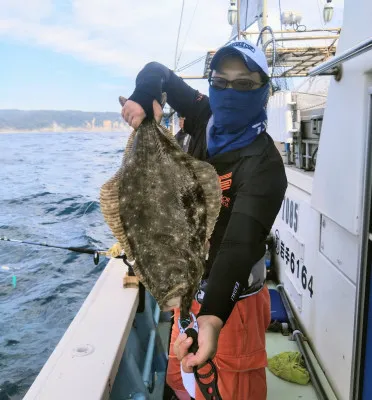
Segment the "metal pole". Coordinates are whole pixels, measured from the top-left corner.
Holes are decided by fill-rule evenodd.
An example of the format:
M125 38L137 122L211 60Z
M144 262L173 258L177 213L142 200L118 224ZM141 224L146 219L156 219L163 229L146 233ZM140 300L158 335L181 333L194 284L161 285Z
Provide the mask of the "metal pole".
M261 29L267 26L268 26L267 15L267 0L263 0L262 7L262 27ZM265 32L263 35L263 43L266 43L267 39L267 35Z
M278 284L277 289L281 298L289 320L290 326L293 331L293 337L297 343L301 354L302 354L313 385L316 392L319 400L327 400L328 398L322 385L318 377L308 351L304 344L304 340L303 335L300 329L296 319L292 311L288 300L282 284Z
M341 29L342 28L326 28L324 29L308 29L305 31L301 31L302 34L310 33L315 32L329 32L340 33ZM295 30L273 30L273 33L276 34L282 33L289 34L289 33L298 34L299 32ZM248 31L244 33L246 33L252 35L258 35L261 33L259 32L252 32Z
M314 68L309 72L309 76L315 76L321 73L329 70L344 62L362 54L372 49L372 38L368 38L368 39L360 43L327 61L321 64Z
M337 39L340 37L332 35L327 36L325 35L323 36L313 36L305 37L307 36L291 37L275 38L275 41L282 41L280 42L289 41L311 40L328 39ZM273 39L271 39L267 41L264 40L263 49L265 51L269 44L273 43ZM323 65L322 63L320 66L315 68L318 68ZM265 35L264 33L263 36Z
M143 382L146 388L149 388L151 383L151 370L154 356L155 344L158 326L159 321L160 317L160 309L158 305L156 306L153 318L152 328L150 332L144 365L142 376Z
M288 71L285 72L281 74L275 74L271 77L276 78L280 78L287 77L289 76L294 78L299 77L305 77L309 76L305 73L301 73L293 75L293 76L288 74ZM179 76L184 80L200 80L207 79L207 77L203 76ZM332 73L324 73L321 75L335 75Z
M240 30L240 0L237 0L237 31L238 39L239 41L241 37Z

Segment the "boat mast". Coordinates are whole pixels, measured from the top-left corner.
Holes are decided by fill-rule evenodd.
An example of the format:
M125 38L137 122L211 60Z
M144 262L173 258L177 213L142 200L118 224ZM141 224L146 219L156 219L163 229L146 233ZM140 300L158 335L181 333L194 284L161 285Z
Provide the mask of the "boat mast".
M239 41L241 36L240 27L240 0L237 0L237 37Z
M262 14L261 18L258 19L259 31L260 31L265 27L268 25L267 12L267 0L262 0ZM262 44L266 43L267 39L267 33L263 33L262 40Z

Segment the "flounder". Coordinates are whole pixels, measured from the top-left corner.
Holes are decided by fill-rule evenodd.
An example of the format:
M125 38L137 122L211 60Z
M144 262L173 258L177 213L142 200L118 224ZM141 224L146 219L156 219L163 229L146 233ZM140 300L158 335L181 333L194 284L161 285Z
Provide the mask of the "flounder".
M192 157L182 150L170 131L153 120L145 119L136 131L132 132L127 143L121 167L113 177L102 186L100 193L101 210L107 223L124 250L129 262L134 260L133 271L163 310L175 307L181 307L181 316L187 317L193 300L204 271L207 248L206 244L211 235L220 211L221 199L221 190L218 176L213 166Z

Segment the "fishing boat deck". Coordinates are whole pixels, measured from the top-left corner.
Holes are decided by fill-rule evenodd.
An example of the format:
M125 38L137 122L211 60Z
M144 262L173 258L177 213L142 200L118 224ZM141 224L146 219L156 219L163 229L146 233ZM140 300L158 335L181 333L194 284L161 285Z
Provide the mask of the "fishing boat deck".
M318 398L315 390L311 382L307 385L302 385L291 383L277 377L267 369L268 400L295 400L299 399L304 400L317 400ZM289 351L299 351L296 342L289 340L289 336L284 336L280 333L266 332L266 346L268 357L270 358L282 352ZM324 385L329 400L337 400L337 397L333 393L315 357L313 357L313 362L321 381Z
M267 400L295 400L299 399L304 400L317 400L318 398L314 387L310 381L308 385L302 385L289 382L282 379L276 376L267 369L267 377L268 395ZM290 351L293 352L299 351L296 341L292 339L292 335L286 336L279 332L266 332L266 349L268 358L270 358L281 353ZM312 351L309 343L305 341L304 344L308 352L317 375L327 396L328 400L337 400L337 399L322 369ZM274 282L270 281L267 286L271 289L276 289L276 286Z

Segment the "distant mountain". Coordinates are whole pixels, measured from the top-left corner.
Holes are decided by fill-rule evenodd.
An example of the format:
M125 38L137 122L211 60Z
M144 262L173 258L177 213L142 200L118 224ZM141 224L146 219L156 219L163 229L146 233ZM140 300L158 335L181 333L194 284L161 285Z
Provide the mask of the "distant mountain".
M116 127L126 127L119 112L87 112L70 110L62 111L43 110L37 111L13 110L0 110L0 130L34 130L57 129L80 128L89 129L103 127L109 128Z

